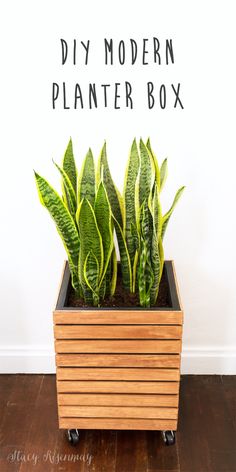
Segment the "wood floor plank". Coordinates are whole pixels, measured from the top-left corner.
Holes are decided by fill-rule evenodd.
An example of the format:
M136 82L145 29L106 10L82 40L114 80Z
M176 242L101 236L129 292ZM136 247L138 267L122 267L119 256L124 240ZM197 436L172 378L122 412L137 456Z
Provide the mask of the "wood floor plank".
M184 376L182 380L180 396L179 427L179 431L177 437L179 452L181 472L189 472L190 468L194 472L200 471L198 470L224 472L234 472L236 469L236 459L234 435L235 434L231 416L228 415L228 409L225 402L224 391L220 376Z
M86 433L86 440L85 455L89 460L85 468L85 465L82 472L115 472L116 468L116 431L110 430L87 430Z
M232 419L232 413L228 410L228 406L221 378L220 376L213 376L212 380L205 376L202 376L202 386L203 390L201 395L202 409L204 415L206 419L206 432L205 432L208 442L208 448L210 460L210 466L211 470L218 470L221 472L232 472L236 471L236 444L235 431Z
M176 471L180 472L178 455L177 444L170 447L165 446L160 431L147 431L147 441L148 449L147 453L148 463L148 472L161 472L167 471L176 472Z
M181 382L179 423L175 446L169 447L164 446L160 433L156 431L140 431L94 430L80 431L80 442L74 449L67 441L64 430L59 430L57 415L56 392L56 380L54 375L5 375L0 377L0 472L76 472L184 472L236 472L235 433L236 403L236 376L183 376ZM29 455L30 460L23 462L15 460L11 462L6 458L16 450ZM81 419L89 422L91 428L99 427L99 420L88 418ZM64 428L78 426L78 420L74 419L69 426L64 422ZM134 428L136 420L129 419L128 427ZM33 453L39 456L38 462L33 466ZM160 429L164 425L159 421L156 425ZM148 407L155 407L148 401ZM108 417L107 428L111 426ZM151 395L145 394L152 399Z
M134 431L117 431L117 451L116 468L116 472L135 471L136 463L136 457L138 445L137 442L137 436ZM146 468L142 471L146 472Z
M23 374L12 376L13 386L8 398L7 404L7 408L2 421L0 434L1 436L1 447L0 468L1 472L19 472L21 465L20 457L25 454L26 450L27 434L33 422L32 413L32 408L33 408L38 396L42 380L42 376L38 375L26 375Z
M228 416L230 416L235 430L235 435L236 433L236 376L234 375L223 375L222 374L221 379L223 385L223 389L225 393L225 397L228 405Z
M181 378L180 391L180 400L178 430L177 441L179 456L180 468L181 472L197 472L201 471L208 472L212 469L209 468L209 457L207 443L207 437L204 437L205 433L205 427L206 419L202 416L201 393L201 377L188 376L184 376Z
M4 418L9 400L16 383L17 377L9 374L5 374L0 376L0 429Z
M55 375L44 375L42 378L42 382L37 399L34 406L32 406L30 413L32 417L32 424L28 431L27 438L26 447L25 447L27 454L31 455L39 453L38 463L36 465L33 470L40 471L47 470L51 472L53 470L53 464L51 463L57 440L58 429L57 412L55 401L56 397L55 380ZM29 472L30 462L22 462L19 472Z

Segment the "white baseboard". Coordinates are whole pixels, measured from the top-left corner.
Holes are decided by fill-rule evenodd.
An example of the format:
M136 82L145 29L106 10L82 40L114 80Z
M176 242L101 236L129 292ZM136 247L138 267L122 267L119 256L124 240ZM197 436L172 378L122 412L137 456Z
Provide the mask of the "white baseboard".
M55 357L53 349L48 346L29 346L5 346L4 348L0 348L0 373L30 373L34 374L39 373L55 373Z
M183 348L182 356L181 369L181 374L195 374L236 375L236 348L233 346L210 347L204 346L187 347L187 346Z
M236 348L227 346L221 347L211 347L201 346L195 347L183 347L181 371L182 374L207 374L236 375ZM53 349L49 346L6 346L0 349L0 373L36 373L55 373L55 358Z

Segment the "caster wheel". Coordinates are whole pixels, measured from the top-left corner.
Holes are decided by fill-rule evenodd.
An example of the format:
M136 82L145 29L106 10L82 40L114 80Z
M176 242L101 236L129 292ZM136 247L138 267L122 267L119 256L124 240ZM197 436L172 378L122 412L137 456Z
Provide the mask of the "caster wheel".
M78 444L79 440L79 431L76 429L68 429L67 432L67 437L69 441L69 442L72 446L76 446Z
M175 443L175 432L171 430L166 430L168 431L162 431L162 435L165 445L169 446L170 445L174 445Z

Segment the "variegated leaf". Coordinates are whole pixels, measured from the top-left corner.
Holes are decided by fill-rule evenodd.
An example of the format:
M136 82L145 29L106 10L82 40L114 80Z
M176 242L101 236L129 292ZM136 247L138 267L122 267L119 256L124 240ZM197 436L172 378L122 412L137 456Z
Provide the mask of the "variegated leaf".
M160 170L160 191L162 190L166 181L168 173L168 167L167 158L162 162Z
M141 206L145 199L148 201L152 185L153 175L153 166L152 159L148 150L141 138L139 147L140 151L140 159L141 163L139 181L139 206Z
M173 202L170 209L169 210L163 217L162 222L162 232L161 236L163 240L165 233L165 232L170 218L176 205L182 194L185 188L185 185L178 190L176 194Z
M155 170L155 180L159 191L160 189L160 171L158 161L155 154L154 153L151 146L150 139L149 137L146 144L146 146L149 151L151 156L152 156L154 168Z
M164 251L163 244L161 238L159 240L158 246L160 262L160 268L159 279L159 283L160 283L163 271L164 263Z
M133 264L135 252L135 246L131 229L131 225L136 225L135 199L135 186L139 170L140 163L137 145L134 138L132 145L127 166L126 169L124 187L125 218L124 225L124 231L127 245L131 261L131 264Z
M115 246L113 249L111 261L111 268L112 274L110 284L110 295L113 296L115 292L117 280L117 260Z
M140 216L141 220L140 224L141 234L140 241L141 241L139 262L138 275L138 281L140 304L144 307L149 307L151 300L150 301L151 290L154 280L154 276L151 259L151 249L153 238L153 219L150 211L148 205L147 200L144 200L141 209Z
M94 210L98 227L102 238L104 257L104 266L103 271L99 285L101 286L103 279L105 276L111 256L113 248L113 240L112 221L111 208L108 199L107 193L104 186L103 182L100 182L97 193L96 197Z
M159 195L159 193L156 183L154 186L154 194L152 203L153 207L153 223L157 239L158 242L160 238L162 230L162 212Z
M62 177L62 184L65 191L66 196L65 203L73 218L75 217L76 209L77 209L76 196L74 189L70 180L68 176L64 170L55 162L53 161L54 164L60 173Z
M132 292L135 293L136 289L137 274L137 270L139 257L139 252L140 251L136 250L133 264L132 275Z
M92 207L94 207L95 197L95 169L93 155L91 150L90 148L84 160L81 171L79 176L78 185L78 203L82 201L83 198L85 198L91 203Z
M124 236L123 232L117 220L113 216L118 242L119 248L121 265L122 275L122 281L125 288L131 292L132 292L132 271L130 259L128 250L126 242Z
M72 285L77 292L80 292L80 286L78 276L78 262L80 247L79 234L75 223L71 215L58 194L45 179L35 172L35 176L39 197L42 204L48 210L56 225L57 230L60 235L68 256L72 277Z
M158 295L160 279L161 265L159 253L159 248L157 236L155 229L153 232L151 251L151 262L153 274L153 280L150 293L150 304L151 306L155 304Z
M123 229L123 205L122 198L120 194L113 181L110 171L107 158L106 147L106 143L104 143L99 159L98 163L97 174L97 186L101 179L105 186L110 204L113 216L118 222L121 228Z
M99 302L99 266L98 261L96 257L92 251L89 251L86 257L84 267L84 279L88 287L89 291L86 291L86 302L89 303L93 302L93 306L98 306ZM91 294L88 292L91 291L92 293L92 301L91 299Z
M98 261L99 269L99 281L103 272L104 257L103 252L103 248L101 235L98 228L94 211L91 204L87 199L83 199L77 211L76 217L79 230L81 245L80 244L79 265L79 276L82 287L84 292L86 286L86 282L84 278L84 266L86 258L89 252L93 252Z
M77 192L77 170L74 157L73 151L73 147L71 137L68 144L68 145L63 158L63 164L62 166L64 171L67 175L73 187L76 196Z

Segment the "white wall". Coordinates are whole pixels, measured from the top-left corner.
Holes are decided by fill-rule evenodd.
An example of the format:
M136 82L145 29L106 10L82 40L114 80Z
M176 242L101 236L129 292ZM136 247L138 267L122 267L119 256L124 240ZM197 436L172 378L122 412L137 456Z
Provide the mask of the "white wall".
M81 161L90 145L96 157L105 138L107 139L110 165L118 183L121 187L128 149L134 136L150 136L159 158L169 157L169 177L163 196L163 204L167 209L175 191L183 183L187 188L169 226L165 244L165 256L175 260L185 314L183 353L183 373L236 373L235 224L235 45L234 1L182 1L110 2L46 1L31 2L27 0L19 2L9 0L2 8L0 33L3 50L1 57L1 182L0 186L1 216L1 247L0 276L1 298L0 367L2 372L50 372L54 370L53 350L52 312L65 254L58 236L48 215L39 203L33 178L33 167L57 186L59 179L51 161L52 156L59 163L70 135L73 139L77 162ZM69 82L122 82L130 79L138 92L146 81L153 80L156 84L181 82L181 95L185 109L147 110L142 96L138 93L136 110L57 111L51 109L51 81L62 81L64 77ZM176 64L168 67L146 66L104 68L98 47L104 37L141 39L154 37L173 38ZM98 51L88 68L69 66L63 69L60 65L59 37L93 41Z

